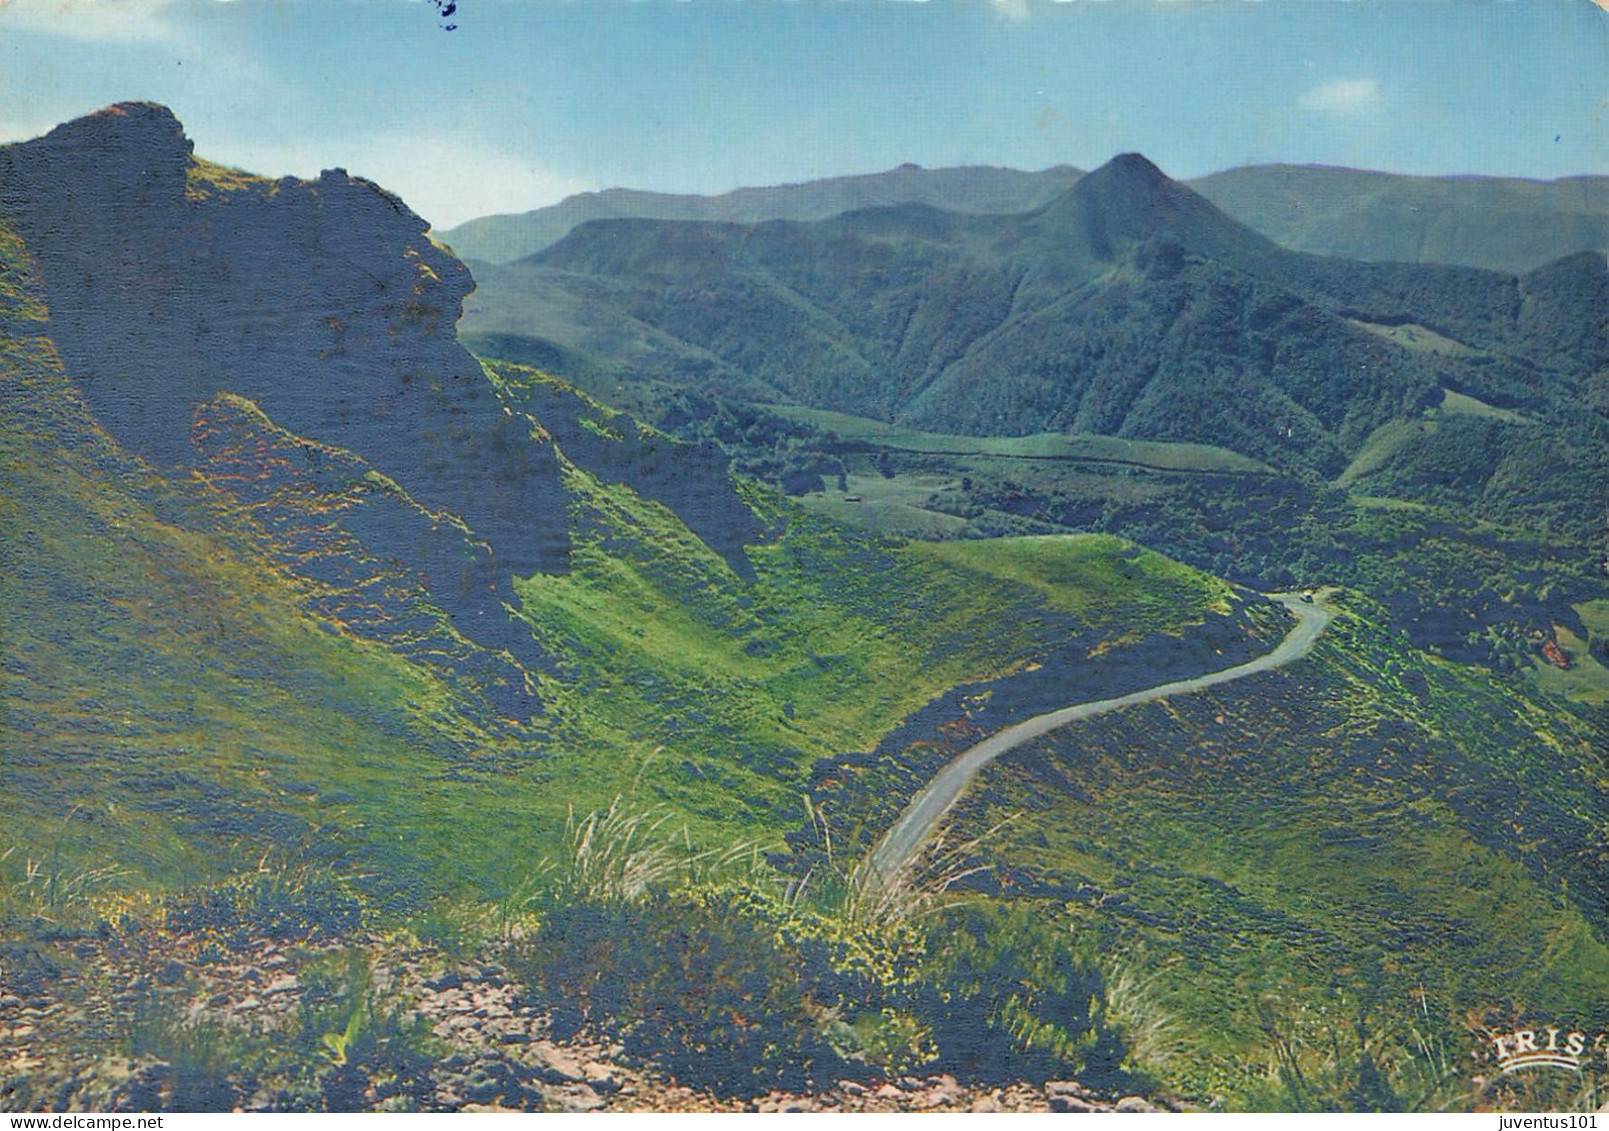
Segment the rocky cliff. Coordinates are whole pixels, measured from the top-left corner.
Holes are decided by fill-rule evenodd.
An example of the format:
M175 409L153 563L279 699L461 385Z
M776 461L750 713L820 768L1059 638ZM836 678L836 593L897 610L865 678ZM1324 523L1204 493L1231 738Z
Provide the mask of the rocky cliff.
M525 717L535 708L526 674L546 664L529 633L510 617L513 577L567 571L571 544L562 457L551 435L525 406L506 400L456 338L456 318L474 282L465 266L431 239L427 224L392 193L339 169L312 180L262 178L202 161L167 107L125 102L60 127L40 139L0 148L0 223L15 234L48 318L48 333L89 414L123 447L165 474L205 482L231 511L261 525L277 558L311 585L311 605L347 628L466 675L503 717ZM677 498L733 514L731 535L709 531L729 560L740 561L742 540L753 533L717 453L698 453L696 482L678 477ZM618 446L626 463L641 462L634 431L613 445L591 435L570 458L607 471Z

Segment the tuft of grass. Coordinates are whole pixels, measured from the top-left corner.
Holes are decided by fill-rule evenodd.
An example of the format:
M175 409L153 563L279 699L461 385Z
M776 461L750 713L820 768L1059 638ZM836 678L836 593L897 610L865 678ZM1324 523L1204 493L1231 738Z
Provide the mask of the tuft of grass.
M371 956L359 949L350 949L327 958L324 970L310 973L314 991L305 995L298 1016L294 1046L304 1064L311 1064L318 1089L318 1107L325 1111L416 1110L428 1102L434 1090L431 1072L445 1050L423 1017L377 989ZM388 1097L377 1105L376 1096Z
M567 898L622 904L635 902L655 890L692 885L731 871L733 866L757 867L758 848L742 843L715 849L696 850L685 827L672 825L672 814L660 810L633 811L617 797L607 810L591 812L578 820L572 811L566 823L568 855L557 882Z
M979 835L954 844L948 843L944 829L925 843L915 860L890 877L874 868L870 852L857 862L838 887L843 892L838 912L850 921L890 924L915 921L938 913L955 904L957 890L971 878L989 867L979 862L980 850L1022 814L1012 814Z
M234 1110L255 1088L255 1074L250 1065L262 1055L242 1029L222 1022L191 1019L182 1015L176 1005L147 994L141 997L124 1020L116 1045L132 1063L141 1066L121 1088L119 1107L125 1110L196 1112L226 1112Z
M0 924L26 920L57 923L66 921L80 922L99 918L115 899L113 893L118 882L130 873L116 864L83 864L64 852L64 844L70 840L75 807L63 820L49 848L37 855L27 852L19 854L15 843L0 853Z
M1176 956L1149 970L1132 959L1117 958L1105 971L1105 1018L1121 1035L1127 1053L1122 1067L1155 1081L1174 1078L1177 1061L1188 1055L1184 1022L1167 1009L1161 1001L1164 979L1180 961Z
M433 1067L446 1051L418 1014L377 989L371 955L356 947L324 952L300 971L305 986L295 1014L287 1024L265 1027L195 1016L184 999L148 990L120 1017L113 1047L135 1067L128 1079L115 1087L107 1100L121 1110L213 1112L234 1110L262 1090L276 1110L340 1111L420 1109L434 1098Z
M186 171L186 197L192 200L205 200L217 195L256 189L270 196L277 190L277 183L271 179L236 168L226 166L192 155Z

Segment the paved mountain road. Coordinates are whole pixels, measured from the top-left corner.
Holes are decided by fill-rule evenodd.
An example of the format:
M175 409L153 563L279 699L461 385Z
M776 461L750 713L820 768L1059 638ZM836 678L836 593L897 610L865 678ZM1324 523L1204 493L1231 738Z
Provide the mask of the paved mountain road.
M1266 655L1238 665L1193 678L1171 682L1121 696L1082 703L1041 714L1004 729L956 756L921 790L865 860L861 874L862 893L883 892L908 868L958 798L983 767L1007 752L1059 728L1121 708L1193 692L1283 667L1307 655L1336 613L1321 595L1311 603L1295 593L1269 594L1296 615L1297 623L1278 646Z

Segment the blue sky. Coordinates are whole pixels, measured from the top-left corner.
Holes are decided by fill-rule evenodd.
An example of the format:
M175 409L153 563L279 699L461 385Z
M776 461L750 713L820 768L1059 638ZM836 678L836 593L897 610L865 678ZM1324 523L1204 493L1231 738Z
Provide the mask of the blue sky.
M152 99L174 107L203 156L271 174L310 175L337 164L386 184L441 228L478 214L535 208L577 191L617 185L694 193L888 168L900 163L1094 167L1118 152L1140 150L1178 178L1254 162L1324 163L1422 173L1479 173L1542 177L1609 172L1609 11L1582 0L818 0L462 0L450 33L424 0L0 0L0 141L27 137L116 100Z

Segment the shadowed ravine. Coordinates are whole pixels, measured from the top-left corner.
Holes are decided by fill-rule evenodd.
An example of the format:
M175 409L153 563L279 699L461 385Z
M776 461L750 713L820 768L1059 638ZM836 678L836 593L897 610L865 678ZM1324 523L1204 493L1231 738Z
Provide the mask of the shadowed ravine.
M999 731L966 750L947 763L918 794L867 857L860 872L861 894L874 897L886 891L903 875L965 789L985 766L1009 751L1061 727L1125 707L1189 693L1283 667L1307 655L1336 613L1321 593L1314 602L1305 601L1296 593L1269 594L1296 615L1298 622L1274 650L1251 661L1192 678L1174 681L1120 696L1080 703L1041 714Z

